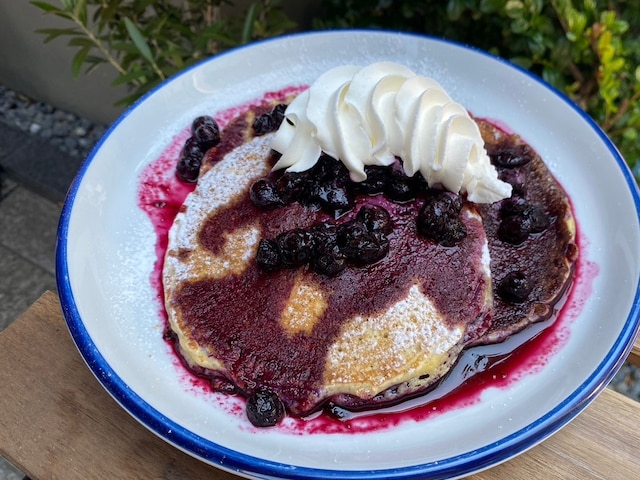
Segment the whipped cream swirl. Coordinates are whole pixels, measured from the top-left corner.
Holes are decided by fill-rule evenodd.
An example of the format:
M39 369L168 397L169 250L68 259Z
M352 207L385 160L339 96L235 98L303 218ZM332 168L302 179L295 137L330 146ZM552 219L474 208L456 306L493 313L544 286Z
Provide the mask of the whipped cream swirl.
M285 119L273 139L271 147L282 155L273 168L296 172L305 171L314 165L322 152L342 161L348 169L352 180L358 182L366 179L365 165L391 166L397 156L402 159L405 173L411 177L419 171L430 186L440 184L454 193L466 192L468 200L478 203L492 203L511 196L511 185L500 180L486 152L479 128L464 107L453 101L441 86L433 79L418 75L406 67L392 62L379 62L363 67L349 65L336 67L324 73L305 91L293 100L286 110Z

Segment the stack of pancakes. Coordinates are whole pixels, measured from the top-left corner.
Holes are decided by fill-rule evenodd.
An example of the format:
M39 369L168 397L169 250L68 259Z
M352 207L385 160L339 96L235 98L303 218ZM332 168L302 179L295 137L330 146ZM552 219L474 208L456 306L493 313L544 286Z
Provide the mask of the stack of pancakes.
M557 304L570 285L577 253L574 222L568 197L536 153L531 150L531 160L519 169L519 178L527 186L522 198L541 207L551 221L548 227L517 245L500 240L498 232L501 220L501 202L485 206L466 202L460 215L468 235L455 247L445 247L417 233L415 219L423 199L398 204L380 195L357 195L353 210L334 221L323 211L295 202L278 209L262 210L251 203L248 189L257 179L278 174L270 171L275 160L270 145L271 135L253 136L250 125L254 110L235 123L246 126L223 157L204 163L196 189L186 200L170 232L163 273L166 306L170 328L182 357L194 372L209 377L215 389L248 395L264 389L277 394L291 415L306 416L329 403L349 409L364 409L398 402L431 389L447 374L466 347L500 341L534 323L551 317ZM350 265L334 277L317 273L308 265L268 271L258 265L255 257L260 240L296 228L309 228L323 221L348 222L362 207L375 204L389 211L394 228L389 237L389 252L382 260L370 265ZM525 144L517 135L508 135L489 122L478 120L489 154ZM503 298L496 288L502 279L516 269L533 285L527 299L515 301Z

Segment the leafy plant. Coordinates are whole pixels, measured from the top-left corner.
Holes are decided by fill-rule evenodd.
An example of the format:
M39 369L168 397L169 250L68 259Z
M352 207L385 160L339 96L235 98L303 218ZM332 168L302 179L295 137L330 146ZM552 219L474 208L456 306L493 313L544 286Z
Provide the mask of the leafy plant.
M450 39L478 47L510 60L538 75L568 95L597 121L618 147L639 178L640 175L640 0L457 0L437 1L411 0L323 0L323 15L314 21L314 28L378 28L425 33ZM280 0L262 0L251 3L244 16L229 16L224 9L233 3L226 0L59 0L55 2L39 0L30 2L45 12L67 19L73 24L68 28L40 29L47 42L64 36L76 51L72 64L73 75L89 72L107 62L120 73L114 85L128 84L132 92L119 103L128 104L168 76L201 59L237 45L291 31L296 25L283 13Z
M37 30L45 36L45 43L62 37L68 39L68 45L76 49L71 66L74 76L89 73L100 65L108 64L119 73L113 85L127 85L132 91L118 103L127 105L169 76L200 60L229 48L259 39L284 33L294 28L295 24L282 11L279 0L262 0L251 3L243 16L228 14L231 1L219 0L60 0L56 2L36 1L30 2L46 13L69 20L73 26L66 28L49 28Z
M618 147L639 178L640 171L640 0L599 1L595 0L452 0L440 2L379 0L375 2L364 0L324 0L325 15L314 23L315 28L377 27L424 33L447 38L478 47L508 59L540 76L553 85L563 91L595 119Z

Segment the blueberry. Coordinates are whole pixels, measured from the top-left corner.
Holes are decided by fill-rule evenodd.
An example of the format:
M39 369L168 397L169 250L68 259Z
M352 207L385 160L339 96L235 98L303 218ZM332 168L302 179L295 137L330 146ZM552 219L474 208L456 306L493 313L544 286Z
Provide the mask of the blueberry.
M530 229L531 233L540 233L547 229L551 225L551 220L547 214L537 205L531 205L525 210L524 214L529 217L530 225Z
M204 157L204 153L200 148L199 144L197 140L193 135L186 140L184 145L181 151L181 156L192 156L202 158Z
M391 174L391 168L383 166L365 166L365 172L367 177L364 181L356 183L356 187L360 192L371 195L379 194L384 192L386 184Z
M314 178L321 182L334 179L338 179L344 182L349 181L349 172L346 166L340 161L326 154L322 154L315 165L311 170Z
M459 244L467 235L467 231L466 227L462 221L458 218L453 218L449 223L446 229L441 236L439 243L446 247L452 247Z
M347 264L347 258L345 254L341 252L337 244L328 243L316 248L311 259L311 267L318 273L330 276L336 275L346 268Z
M199 172L203 158L203 154L197 145L196 140L190 137L185 143L180 155L180 158L176 166L176 176L181 180L188 183L194 183L198 180Z
M317 247L327 244L337 244L338 227L336 224L327 222L320 222L310 228L310 232L314 238L314 245Z
M386 236L381 232L370 232L363 223L357 220L353 220L338 226L337 242L341 252L343 252L349 261L360 264L365 264L374 263L381 259L387 254L389 247L389 242Z
M335 275L344 269L347 265L347 259L345 254L341 251L337 244L337 237L338 227L334 224L326 222L322 222L313 226L309 231L313 237L313 245L311 261L312 268L318 273L330 276Z
M274 270L280 267L282 263L278 247L275 241L268 239L261 239L259 243L256 259L258 265L266 270Z
M533 289L533 287L525 275L522 271L512 271L500 280L498 284L497 291L501 298L512 303L522 303L526 301Z
M394 201L402 203L403 202L407 202L415 199L417 191L414 180L403 173L399 171L393 171L385 184L384 192L388 198Z
M504 218L515 215L519 215L523 213L527 208L528 204L524 198L520 196L513 196L503 200L500 205L500 216Z
M355 263L366 264L372 264L377 262L386 256L389 250L389 239L381 232L375 231L373 232L369 232L367 236L361 240L359 247L359 251L355 259Z
M393 226L389 212L381 206L374 205L372 206L363 206L358 212L356 218L364 224L369 231L380 231L386 234L391 233Z
M512 199L508 199L503 202L500 213L503 218L498 228L498 237L503 241L514 245L518 245L522 243L528 238L531 233L540 233L547 229L551 223L549 216L538 206L529 204L515 197Z
M417 221L417 228L420 233L430 239L444 246L449 247L457 245L466 237L467 231L466 227L460 218L460 213L462 206L462 201L458 196L449 192L444 192L439 194L428 197L418 214Z
M217 122L210 116L200 116L193 121L191 126L192 136L197 140L198 144L203 152L217 145L220 141L220 131Z
M258 180L251 185L250 190L250 197L253 203L258 207L262 209L269 209L281 207L287 204L286 198L284 198L274 181L268 178L264 178Z
M258 116L255 119L252 126L256 135L260 136L277 130L280 126L284 118L284 113L286 109L286 104L278 104L269 112Z
M282 233L276 237L276 241L282 263L286 266L299 266L309 261L311 257L313 246L313 237L310 232L303 229L294 229Z
M524 172L520 169L514 169L504 168L500 170L499 175L500 180L510 184L512 187L512 195L518 196L522 196L526 195L527 190L526 183L526 177Z
M530 146L525 144L521 144L519 145L503 145L496 148L495 151L490 154L491 159L494 164L500 167L511 168L519 167L527 164L533 159L534 153Z
M437 199L443 206L451 215L455 215L459 214L463 207L462 198L458 195L452 192L444 191L436 194Z
M314 184L311 188L309 194L310 198L319 202L324 209L338 217L347 212L353 209L354 203L353 195L347 185L342 183L337 179L331 179L324 182Z
M285 413L285 408L281 400L275 393L265 389L254 392L247 398L246 413L249 420L255 427L268 427L277 425L284 417Z
M498 228L497 234L499 239L504 242L514 245L519 245L526 241L531 231L531 223L529 218L524 215L513 215L507 217L502 220Z
M276 181L276 187L281 197L288 203L299 199L306 190L309 182L309 177L307 172L284 172Z

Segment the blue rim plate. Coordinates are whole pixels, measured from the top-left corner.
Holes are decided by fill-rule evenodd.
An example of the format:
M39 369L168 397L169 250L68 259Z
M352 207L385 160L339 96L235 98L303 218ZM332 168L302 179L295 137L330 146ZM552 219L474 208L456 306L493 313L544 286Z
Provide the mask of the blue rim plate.
M237 49L198 64L163 83L125 112L111 127L82 166L69 191L59 223L57 254L57 282L65 319L82 357L103 386L134 418L163 439L195 457L223 469L251 478L324 478L347 479L374 478L452 478L483 470L521 453L551 435L582 411L608 383L628 355L638 329L640 261L639 195L635 181L614 145L591 119L562 94L529 73L481 51L434 38L383 31L335 31L286 36ZM475 115L495 119L520 134L539 152L571 197L578 223L581 257L574 293L565 308L569 319L559 331L559 347L536 372L524 376L508 388L488 389L477 403L421 421L408 421L387 429L355 434L295 434L277 429L254 431L233 410L233 399L205 392L186 381L178 362L162 338L164 323L151 277L156 259L154 228L137 204L141 172L170 146L171 140L198 114L216 112L261 97L266 91L310 83L327 68L346 63L365 64L381 60L401 62L423 75L432 76Z

